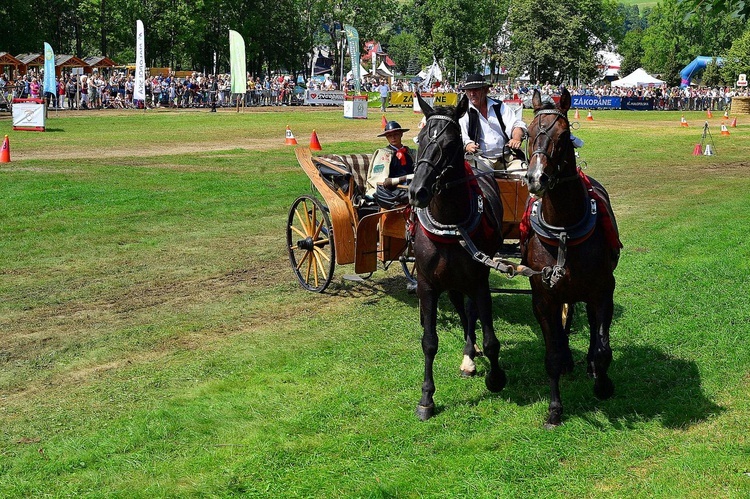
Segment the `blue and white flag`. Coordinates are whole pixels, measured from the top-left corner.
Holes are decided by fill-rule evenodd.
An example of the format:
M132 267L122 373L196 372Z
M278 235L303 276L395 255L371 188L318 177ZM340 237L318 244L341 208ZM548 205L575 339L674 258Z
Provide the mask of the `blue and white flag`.
M57 93L55 77L55 56L52 47L46 42L44 42L44 76L43 87L45 94L47 91L56 95Z

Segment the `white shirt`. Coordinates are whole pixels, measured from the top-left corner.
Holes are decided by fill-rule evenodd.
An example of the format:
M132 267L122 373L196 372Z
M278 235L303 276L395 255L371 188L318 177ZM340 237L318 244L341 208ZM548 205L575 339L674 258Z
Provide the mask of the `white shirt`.
M479 141L481 155L490 159L495 159L500 158L503 154L503 149L506 143L505 138L501 131L500 121L497 116L493 107L497 102L487 97L488 117L484 118L479 110L470 103L469 107L477 110L480 128ZM503 121L506 126L505 131L510 139L514 128L519 127L526 129L526 125L521 119L517 118L513 109L509 106L503 105L501 109ZM469 111L458 121L461 127L464 144L464 148L471 141L468 128L469 124Z

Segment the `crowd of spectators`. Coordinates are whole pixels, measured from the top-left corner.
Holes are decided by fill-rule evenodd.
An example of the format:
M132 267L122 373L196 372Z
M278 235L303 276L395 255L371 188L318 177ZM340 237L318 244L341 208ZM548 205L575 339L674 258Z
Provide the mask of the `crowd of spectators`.
M64 74L56 79L56 89L49 91L43 87L43 72L32 68L24 75L0 74L0 104L7 107L12 98L45 98L54 109L99 109L114 108L121 109L143 107L191 108L236 106L241 98L245 106L280 106L302 104L305 87L310 90L337 90L337 84L327 74L324 78L310 79L301 87L289 76L259 77L248 75L244 97L232 93L230 74L208 75L196 72L178 78L175 74L147 76L145 84L145 101L134 101L134 76L124 71L112 71L106 75L96 70L88 75ZM654 108L661 110L725 110L735 95L748 95L747 88L741 89L725 87L672 87L665 85L652 87L620 88L604 84L568 88L573 95L634 97L654 100ZM434 82L427 89L420 83L405 79L395 79L390 84L388 78L365 75L361 83L361 89L366 92L374 92L387 82L391 92L412 92L416 90L439 92L460 92L461 84L454 86L447 82ZM493 97L504 100L528 100L534 89L551 96L558 94L561 88L550 84L520 82L513 84L495 83L489 91ZM350 79L345 86L353 88L353 83Z

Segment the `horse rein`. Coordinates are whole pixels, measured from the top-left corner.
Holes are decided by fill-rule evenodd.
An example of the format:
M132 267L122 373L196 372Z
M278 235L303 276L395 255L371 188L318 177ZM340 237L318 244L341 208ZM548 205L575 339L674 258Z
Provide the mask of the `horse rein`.
M424 148L425 152L430 146L434 145L438 148L439 154L437 160L434 162L426 158L419 158L415 166L415 172L419 165L423 163L433 171L437 170L439 165L443 159L443 150L437 143L438 138L443 135L451 124L455 126L459 131L459 135L461 135L460 126L457 121L447 116L434 114L427 118L426 123L426 133L428 141ZM446 172L453 167L452 162L448 161L447 165L437 176L435 182L432 187L433 194L440 192L441 188L446 186L441 187L442 179ZM436 130L430 135L432 129L430 121L435 122L441 121L446 123L444 127L438 131Z
M559 119L564 120L568 127L568 135L570 126L566 115L556 109L542 109L535 112L535 117L529 127L530 129L536 121L539 132L534 139L533 143L528 144L529 149L536 144L540 137L546 137L545 148L539 147L530 154L528 164L531 165L533 157L539 155L546 157L549 164L554 162L556 144L549 133ZM560 151L560 156L562 156L562 160L557 162L557 169L555 173L551 174L544 173L548 176L549 191L559 184L574 180L579 177L577 173L570 175L562 176L562 168L568 161L564 154L570 146L570 141L565 141L564 147ZM554 121L548 126L542 125L540 115L551 115L555 116ZM547 145L552 142L552 152L547 152Z

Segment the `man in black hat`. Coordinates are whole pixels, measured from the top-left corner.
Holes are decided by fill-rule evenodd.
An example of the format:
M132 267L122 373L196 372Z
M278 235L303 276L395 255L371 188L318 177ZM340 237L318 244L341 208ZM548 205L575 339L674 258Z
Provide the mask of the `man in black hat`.
M474 155L478 167L487 170L505 170L509 168L511 162L515 162L514 158L508 156L508 148L519 151L515 154L522 156L521 145L527 134L527 127L521 118L516 117L515 111L503 103L492 99L488 97L490 85L480 74L470 74L462 87L470 101L469 111L459 121L462 130L465 152Z
M389 143L387 147L376 150L372 156L369 169L366 188L366 195L375 199L377 203L383 207L388 208L408 202L408 193L406 189L399 189L397 185L405 185L413 178L414 168L414 151L403 145L402 140L403 134L410 129L401 128L400 124L395 121L391 121L386 124L385 130L377 137L386 137Z

